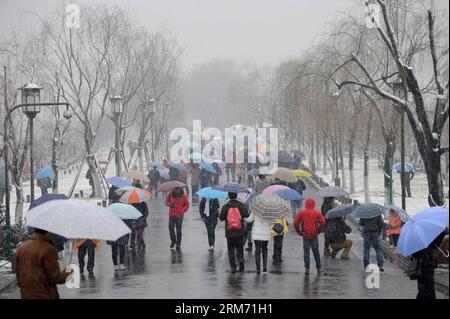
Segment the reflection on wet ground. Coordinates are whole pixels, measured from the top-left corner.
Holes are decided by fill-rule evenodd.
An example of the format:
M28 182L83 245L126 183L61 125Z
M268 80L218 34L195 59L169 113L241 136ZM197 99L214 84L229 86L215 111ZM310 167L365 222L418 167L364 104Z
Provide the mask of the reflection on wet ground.
M253 254L245 252L245 273L230 274L223 223L219 223L216 232L216 246L214 252L209 252L205 227L200 219L197 206L193 206L183 222L183 239L181 252L169 249L169 239L167 223L167 210L163 205L162 199L151 201L150 209L149 226L145 232L147 247L145 252L126 253L126 271L113 272L110 246L103 244L96 256L95 279L87 278L81 282L81 289L69 289L64 286L59 287L61 298L260 298L302 298L306 299L327 298L416 298L416 282L408 279L397 266L386 261L385 272L381 274L380 289L368 289L365 285L365 276L362 264L362 238L356 231L349 236L354 242L350 261L345 261L338 258L333 260L321 258L326 272L317 276L312 256L312 266L310 275L304 274L301 239L295 232L290 221L290 233L285 237L283 251L283 263L280 267L272 265L271 260L272 247L269 243L268 272L257 276ZM19 298L18 288L13 288L0 295L0 298ZM322 237L319 247L323 248ZM318 208L322 203L317 199ZM376 260L373 255L370 260Z

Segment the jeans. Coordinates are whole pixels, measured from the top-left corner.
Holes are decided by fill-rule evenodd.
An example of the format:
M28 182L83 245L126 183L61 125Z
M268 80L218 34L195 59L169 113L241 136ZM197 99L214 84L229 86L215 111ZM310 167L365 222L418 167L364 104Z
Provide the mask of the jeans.
M205 225L207 230L208 240L209 246L214 246L215 244L215 231L217 224L217 218L211 218L209 216L205 223Z
M273 237L274 246L273 257L273 262L276 263L281 263L282 259L282 252L283 242L284 236L282 235L277 236Z
M243 270L244 266L244 238L242 237L227 237L227 244L229 259L230 266L232 270L235 270L237 266L236 265L236 254L239 265L240 269Z
M48 188L46 187L40 187L41 191L41 196L48 195Z
M144 232L144 228L132 228L132 231L130 237L130 247L133 248L135 247L137 240L137 244L138 248L143 248L145 247L145 243L143 237Z
M179 217L169 217L169 231L171 242L172 244L176 244L178 247L181 246L182 232L182 228L183 216Z
M257 271L260 271L261 255L262 252L263 262L263 269L266 270L267 268L267 263L268 245L268 241L262 241L256 240L254 241L255 245L255 259L256 267Z
M349 256L349 253L351 248L353 244L353 241L349 240L346 240L342 243L334 243L330 244L330 248L332 249L334 254L338 253L340 250L344 249L342 256L347 257Z
M366 232L368 233L364 233L364 255L363 260L364 266L365 268L369 265L370 253L370 249L372 245L376 251L376 255L378 267L382 268L383 266L383 256L381 246L380 234L377 232Z
M313 240L303 239L304 259L304 264L306 269L310 269L310 249L312 250L314 257L317 269L321 268L321 263L319 249L319 245L318 240L317 238Z
M94 268L95 260L95 249L96 247L94 243L90 240L86 240L78 249L78 257L80 270L80 274L84 272L85 260L86 252L88 255L87 272L92 273Z
M118 256L119 258L119 264L124 264L125 262L125 245L121 244L120 245L117 241L111 244L112 253L112 257L113 263L115 266L118 265Z

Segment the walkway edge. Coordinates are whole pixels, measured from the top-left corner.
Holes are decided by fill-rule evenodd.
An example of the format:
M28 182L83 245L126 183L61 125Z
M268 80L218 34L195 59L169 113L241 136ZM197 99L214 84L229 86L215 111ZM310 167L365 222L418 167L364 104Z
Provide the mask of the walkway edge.
M6 290L12 286L12 285L17 284L17 280L15 275L10 278L10 279L6 281L6 283L1 286L0 287L0 294L5 290Z

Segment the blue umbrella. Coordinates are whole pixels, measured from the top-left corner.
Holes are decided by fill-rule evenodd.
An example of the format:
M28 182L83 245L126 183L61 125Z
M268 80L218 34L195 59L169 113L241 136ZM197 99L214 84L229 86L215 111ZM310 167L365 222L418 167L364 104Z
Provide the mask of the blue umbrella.
M48 177L49 178L53 178L54 176L54 172L51 166L46 166L46 167L39 169L36 174L36 179L43 179Z
M164 166L162 164L155 162L151 162L147 164L147 168L150 169L154 168L152 167L157 167L159 169L164 169Z
M200 165L200 167L208 171L213 174L217 174L217 172L215 168L210 164L208 163L202 162Z
M411 163L407 162L405 162L405 170L406 172L410 172L414 171L414 167ZM394 167L398 173L401 173L402 169L402 163L400 162L395 164L394 163Z
M407 222L410 218L408 214L407 214L405 210L400 207L393 205L387 205L385 206L386 210L393 210L397 212L400 216L402 221L405 222Z
M210 187L206 187L201 189L195 194L198 195L200 197L202 197L210 199L226 199L228 198L228 194L226 192L215 190Z
M119 188L130 186L132 186L131 183L131 182L120 177L114 176L115 177L111 177L106 180L109 185L115 186Z
M351 213L357 206L358 205L349 204L345 204L336 207L328 211L325 217L327 218L325 219L333 219L342 217Z
M283 199L285 200L292 201L303 201L305 197L295 190L291 189L283 189L274 192L271 194L278 196Z
M29 207L29 211L36 207L49 201L56 200L67 200L68 198L66 195L62 194L48 194L38 198L31 203ZM66 241L68 241L68 239L64 237L54 234L53 233L52 240L52 241L55 247L56 247L58 251L62 251L64 249L63 246ZM35 232L33 227L28 227L28 234L31 235Z
M124 220L134 220L139 218L142 217L142 213L132 205L121 203L116 203L109 205L107 208L112 211L115 215Z
M246 187L239 185L241 184L230 182L226 182L213 187L211 187L215 190L223 191L229 193L249 193L248 189Z
M402 228L397 246L397 251L405 257L412 255L412 254L428 247L438 235L442 233L448 225L449 219L449 213L448 209L436 206L435 207L428 208L419 213L410 217L410 219Z
M370 219L383 214L386 210L384 206L374 203L367 203L365 204L360 205L353 211L352 215L357 218L366 219Z
M187 171L187 167L184 164L180 163L173 162L169 165L172 167L180 171Z

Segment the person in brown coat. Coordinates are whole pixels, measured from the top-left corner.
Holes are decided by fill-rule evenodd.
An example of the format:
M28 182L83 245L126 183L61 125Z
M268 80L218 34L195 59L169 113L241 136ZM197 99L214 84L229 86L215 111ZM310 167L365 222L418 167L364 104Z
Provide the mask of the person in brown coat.
M58 257L56 249L52 242L52 233L35 228L35 232L31 239L21 245L16 254L16 272L17 282L20 289L22 299L58 299L59 296L57 288L57 284L64 284L67 278L73 271L69 272L61 271L58 262Z

